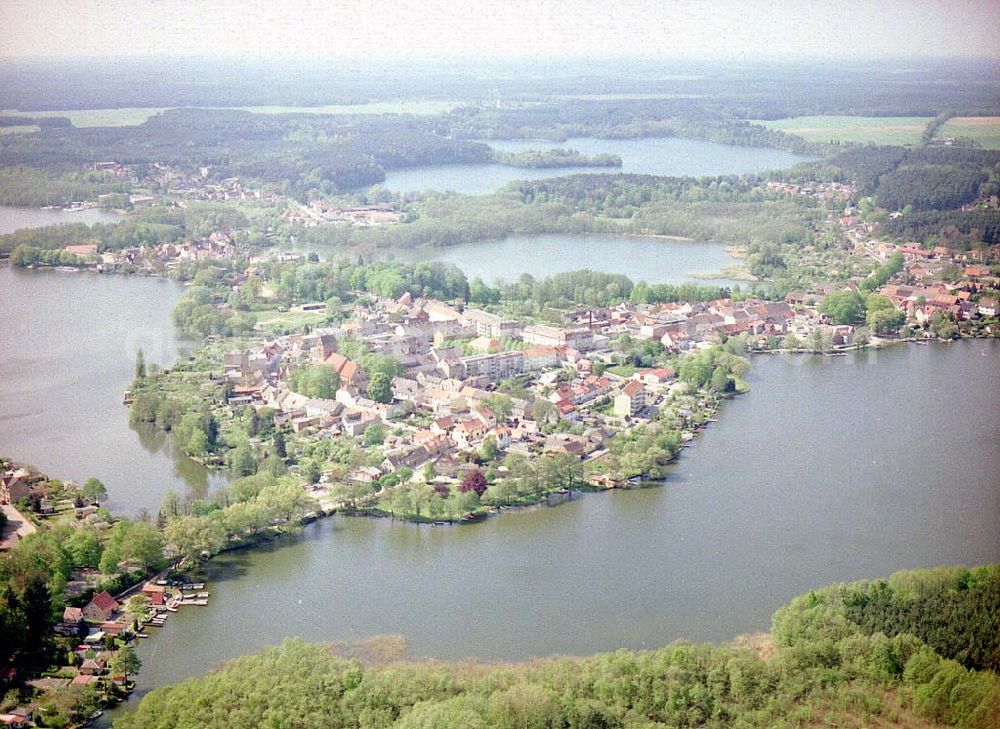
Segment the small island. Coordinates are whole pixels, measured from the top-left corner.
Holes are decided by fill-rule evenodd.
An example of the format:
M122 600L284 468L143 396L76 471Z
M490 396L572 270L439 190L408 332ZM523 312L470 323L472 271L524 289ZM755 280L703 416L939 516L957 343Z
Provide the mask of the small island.
M547 150L526 150L522 152L507 152L495 150L493 154L494 161L499 164L514 167L537 169L572 167L622 167L623 162L620 156L612 154L602 153L591 155L586 155L574 149L556 148Z

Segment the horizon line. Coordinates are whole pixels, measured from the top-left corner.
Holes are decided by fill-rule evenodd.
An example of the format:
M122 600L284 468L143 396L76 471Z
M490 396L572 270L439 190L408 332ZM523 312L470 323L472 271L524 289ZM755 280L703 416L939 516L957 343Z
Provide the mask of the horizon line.
M470 54L441 55L432 53L320 54L310 52L257 54L243 53L160 53L8 55L0 52L0 61L46 62L127 60L131 61L180 59L185 60L245 61L250 60L270 61L281 60L345 61L438 62L475 62L481 64L534 61L550 64L562 61L659 61L709 63L722 63L738 60L742 62L837 61L865 62L871 60L885 61L944 60L971 61L1000 61L1000 55L962 54L866 54L855 53L835 54L767 54L735 52L731 54L680 55L636 53L622 54L597 53L543 54L509 54L489 56Z

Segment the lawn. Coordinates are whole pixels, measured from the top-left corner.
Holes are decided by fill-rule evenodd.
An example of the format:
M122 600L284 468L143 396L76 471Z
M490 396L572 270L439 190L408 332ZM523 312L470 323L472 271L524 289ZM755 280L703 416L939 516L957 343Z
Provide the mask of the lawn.
M315 326L321 326L326 323L328 314L325 310L313 311L303 311L299 309L294 309L286 312L275 311L259 312L255 330L269 334L276 335L289 333L300 330L306 325Z
M811 142L847 142L904 145L917 144L931 117L868 117L846 116L804 116L785 119L753 122L767 127L799 136Z
M939 131L937 135L938 139L949 137L961 139L970 139L979 143L983 148L992 149L1000 149L1000 117L956 117L948 120Z

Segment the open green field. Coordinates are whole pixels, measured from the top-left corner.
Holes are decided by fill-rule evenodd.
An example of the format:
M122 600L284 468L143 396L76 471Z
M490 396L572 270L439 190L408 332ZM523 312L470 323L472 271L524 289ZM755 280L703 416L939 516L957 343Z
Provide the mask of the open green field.
M303 113L333 115L360 114L394 114L434 115L444 113L456 107L459 102L420 100L398 101L348 105L333 105L309 107L275 106L237 107L242 110L263 114ZM25 117L67 117L75 127L112 127L141 125L149 118L166 110L162 107L102 109L33 112L13 110L0 110L0 116Z
M754 121L764 126L799 136L810 142L823 143L830 141L900 145L908 145L917 144L931 117L869 117L847 116L804 116L770 121Z
M458 106L460 102L448 101L416 100L404 100L391 102L377 102L362 104L331 105L311 107L273 106L261 106L239 107L243 110L261 114L274 114L303 113L333 115L360 114L395 114L434 115L445 113Z
M39 131L39 127L35 125L16 125L14 126L0 126L0 135L30 133Z
M25 112L15 110L6 110L0 111L0 115L18 117L35 117L39 118L56 117L68 117L75 127L106 127L133 126L141 124L150 117L165 110L164 108L122 108L120 109L103 109L81 110Z
M284 334L300 329L306 325L319 326L325 324L328 316L326 310L312 311L303 311L299 309L293 309L288 311L276 311L259 312L255 330L272 335Z
M983 148L992 149L1000 149L1000 117L954 117L946 122L938 132L937 138L953 137L957 139L970 139L979 143Z

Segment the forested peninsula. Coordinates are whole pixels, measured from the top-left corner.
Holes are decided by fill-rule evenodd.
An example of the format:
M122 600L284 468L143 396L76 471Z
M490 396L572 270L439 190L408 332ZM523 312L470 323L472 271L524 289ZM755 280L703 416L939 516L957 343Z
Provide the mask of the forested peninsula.
M969 569L956 567L900 572L887 579L834 585L799 596L774 614L771 633L745 637L720 646L679 643L653 651L620 651L583 658L553 658L517 664L449 663L434 661L385 661L385 652L397 642L367 642L359 653L289 639L256 655L239 658L205 676L155 690L143 699L136 712L116 722L116 729L275 726L355 728L452 729L543 727L599 728L833 726L950 726L989 729L1000 721L1000 625L1000 564Z

